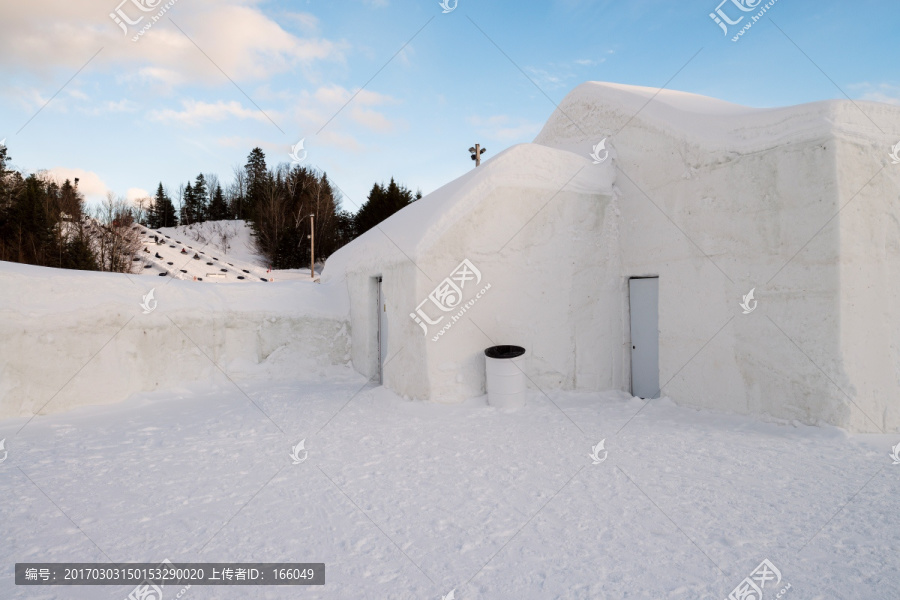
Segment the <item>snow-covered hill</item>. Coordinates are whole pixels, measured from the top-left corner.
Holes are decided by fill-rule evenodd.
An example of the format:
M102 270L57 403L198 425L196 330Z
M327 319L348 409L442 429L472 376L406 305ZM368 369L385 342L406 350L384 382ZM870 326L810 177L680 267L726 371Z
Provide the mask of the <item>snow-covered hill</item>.
M270 282L285 281L312 281L309 269L271 270L265 265L264 260L253 250L253 240L250 226L244 220L228 221L208 221L203 223L155 230L137 225L133 229L140 234L143 247L135 258L135 272L146 275L166 276L193 281L234 283L256 281Z

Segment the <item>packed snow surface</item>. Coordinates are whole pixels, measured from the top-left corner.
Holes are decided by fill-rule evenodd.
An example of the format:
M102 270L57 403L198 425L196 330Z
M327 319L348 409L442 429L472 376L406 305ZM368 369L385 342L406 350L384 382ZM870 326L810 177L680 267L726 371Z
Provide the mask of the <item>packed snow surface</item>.
M162 561L325 562L325 587L191 587L182 599L397 599L482 598L519 600L629 598L722 600L766 558L780 570L782 582L765 587L767 600L790 583L782 599L894 599L900 584L900 466L891 465L889 437L846 434L839 429L770 424L676 407L666 399L646 402L620 394L529 393L527 407L514 412L487 407L483 398L458 406L407 403L342 366L324 376L276 384L251 378L137 396L118 406L93 407L35 419L17 434L26 419L0 421L0 438L6 438L9 458L0 465L0 528L0 597L7 599L123 600L128 587L15 587L13 563L35 561ZM308 459L295 465L288 454L303 439Z

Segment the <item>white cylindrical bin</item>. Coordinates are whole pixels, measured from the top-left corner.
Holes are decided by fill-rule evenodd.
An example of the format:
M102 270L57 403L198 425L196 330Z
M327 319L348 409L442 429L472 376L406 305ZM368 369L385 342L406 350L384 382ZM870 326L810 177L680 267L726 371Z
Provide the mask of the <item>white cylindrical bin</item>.
M490 347L484 351L486 358L486 380L489 405L501 408L516 408L525 406L525 376L522 368L521 361L526 349L518 346L504 345Z

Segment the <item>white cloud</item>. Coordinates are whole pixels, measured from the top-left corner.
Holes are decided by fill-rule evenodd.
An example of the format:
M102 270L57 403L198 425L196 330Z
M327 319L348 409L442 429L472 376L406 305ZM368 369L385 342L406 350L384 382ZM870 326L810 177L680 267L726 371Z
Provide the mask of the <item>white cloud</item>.
M396 103L396 100L389 96L368 90L362 90L357 93L335 84L319 87L314 94L314 98L322 104L336 106L343 105L352 98L354 103L366 106L376 106Z
M318 143L350 151L357 152L363 149L361 142L351 133L347 131L348 123L361 126L360 134L364 132L382 134L394 132L406 123L403 119L392 119L377 108L399 104L398 100L388 95L368 90L352 91L338 85L333 84L320 87L313 92L302 92L295 100L293 118L308 139L312 141L312 136L328 123L326 128L317 137Z
M318 61L342 61L347 44L317 37L314 33L318 21L311 15L290 12L290 20L312 35L297 36L285 30L252 2L245 0L185 0L178 2L136 42L130 41L136 30L155 13L142 13L129 1L121 7L132 20L143 16L141 24L130 28L126 36L109 16L116 8L116 0L44 0L38 11L31 3L5 3L0 24L0 63L23 73L57 77L61 72L70 75L82 67L99 49L104 48L91 63L91 70L113 67L121 78L155 78L168 85L202 82L222 83L222 70L234 81L260 80L296 67L309 68Z
M480 135L502 142L511 142L534 138L540 130L543 124L519 118L514 119L506 115L496 115L486 118L475 116L467 118L468 123L474 127Z
M123 99L118 101L107 101L103 102L98 105L92 105L88 107L83 106L78 109L82 113L94 116L103 115L113 113L134 112L138 110L138 105L132 101L127 99Z
M248 142L246 138L239 136L225 136L217 138L216 142L219 146L233 148L251 148L260 143L254 143Z
M123 99L119 101L108 101L103 104L103 109L108 112L133 112L137 110L138 106L137 104L127 99Z
M578 59L574 61L574 65L575 64L579 66L586 67L595 66L603 63L607 60L605 57L597 59Z
M47 171L55 180L61 183L67 179L73 182L77 177L79 180L78 185L78 189L85 197L89 201L99 201L104 199L109 188L96 173L77 168L59 167L54 167Z
M130 202L150 197L151 195L148 191L141 188L129 188L126 193L126 199Z
M553 74L543 69L528 67L527 70L530 74L532 79L536 82L541 89L556 89L564 86L565 81L565 77L561 76L558 74Z
M896 105L900 105L900 86L886 83L872 84L868 82L864 82L849 85L848 89L855 91L859 99Z
M0 93L22 108L26 112L33 113L45 106L46 106L49 98L43 96L41 92L35 88L11 85L0 87ZM59 112L66 112L66 107L60 102L55 102L47 108Z
M283 18L285 21L294 23L301 29L309 33L317 32L319 28L319 19L314 15L307 13L287 13Z
M267 117L259 110L254 107L250 108L245 107L239 102L235 101L227 102L219 101L212 103L188 99L182 101L183 110L180 111L169 109L151 111L150 118L159 121L176 121L191 125L196 125L203 122L220 121L230 118L245 119L251 119L261 121L268 121ZM272 116L271 112L267 113Z
M350 108L350 116L355 122L376 133L389 133L395 129L395 123L391 121L384 115L374 110L357 107Z
M577 80L583 77L584 68L595 67L606 62L606 57L586 58L576 59L569 62L549 63L544 68L534 67L527 67L526 70L538 86L546 91L570 86L572 80ZM607 54L612 54L611 49Z
M357 139L350 135L326 130L316 137L316 142L322 145L325 145L354 153L358 153L362 151L363 147ZM304 145L308 148L311 144Z

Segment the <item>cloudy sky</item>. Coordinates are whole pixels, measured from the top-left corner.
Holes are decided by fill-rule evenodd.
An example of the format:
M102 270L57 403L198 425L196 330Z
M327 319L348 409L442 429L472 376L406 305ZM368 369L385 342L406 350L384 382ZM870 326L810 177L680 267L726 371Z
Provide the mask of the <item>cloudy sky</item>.
M14 166L24 170L49 169L61 177L80 176L82 190L93 200L108 190L135 198L161 181L171 189L201 173L217 173L226 184L235 165L243 165L251 148L261 146L270 165L290 161L290 147L303 138L309 164L326 171L345 194L344 207L355 211L374 182L393 178L426 194L474 167L466 148L479 141L491 155L513 144L531 141L557 104L579 82L597 80L689 91L751 106L767 107L846 97L900 103L900 61L897 50L900 10L896 0L803 2L780 0L735 44L708 15L718 7L733 20L743 13L733 3L757 4L759 0L608 1L570 0L516 1L446 0L457 8L445 14L438 0L249 1L245 0L45 0L33 2L3 2L0 12L0 139L5 138Z

